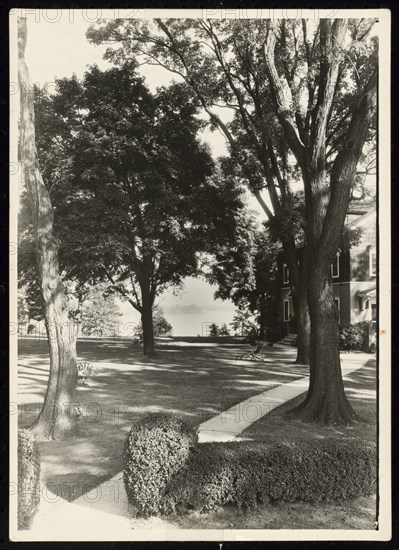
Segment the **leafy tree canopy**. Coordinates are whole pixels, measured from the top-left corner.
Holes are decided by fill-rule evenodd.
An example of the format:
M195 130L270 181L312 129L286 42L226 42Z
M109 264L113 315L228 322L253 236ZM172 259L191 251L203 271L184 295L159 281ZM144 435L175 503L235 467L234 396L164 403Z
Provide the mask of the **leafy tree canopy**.
M130 65L101 72L95 65L86 74L81 82L74 78L56 81L56 94L50 95L44 90L38 91L36 97L36 118L38 149L43 176L50 190L55 212L55 228L61 243L60 262L68 278L86 282L108 281L110 290L119 293L140 311L142 307L141 290L143 283L148 286L152 299L169 285L178 285L183 277L196 273L198 256L203 251L208 251L232 236L236 218L241 207L241 191L234 178L226 178L213 161L207 146L199 142L197 135L204 123L198 116L198 104L185 84L174 84L168 88L162 87L153 95ZM24 215L23 222L28 228L30 216Z

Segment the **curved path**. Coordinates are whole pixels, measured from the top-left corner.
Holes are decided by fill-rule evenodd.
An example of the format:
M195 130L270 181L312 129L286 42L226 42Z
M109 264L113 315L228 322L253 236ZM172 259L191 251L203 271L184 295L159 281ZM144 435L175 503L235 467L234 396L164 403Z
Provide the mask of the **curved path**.
M216 416L206 421L199 426L199 442L234 441L245 430L252 424L270 412L275 408L293 399L299 395L307 391L309 383L308 375L302 378L281 385L249 398L236 405ZM342 372L344 377L359 369L369 358L365 359L365 354L348 354L341 357Z

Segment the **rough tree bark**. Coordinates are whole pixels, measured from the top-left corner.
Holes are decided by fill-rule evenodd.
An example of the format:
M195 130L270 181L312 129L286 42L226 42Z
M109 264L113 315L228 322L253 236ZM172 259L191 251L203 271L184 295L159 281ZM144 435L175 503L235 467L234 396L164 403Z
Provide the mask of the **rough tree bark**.
M354 108L346 138L335 159L330 174L326 169L326 139L328 122L336 89L347 25L346 20L321 20L320 25L320 69L317 101L312 113L312 127L305 144L301 138L293 115L290 91L282 82L275 65L274 56L277 32L276 24L272 24L265 47L265 60L275 99L277 115L288 143L297 160L303 174L307 218L306 237L311 252L307 288L307 296L311 325L310 350L310 381L308 393L304 402L292 412L304 420L330 424L351 423L356 415L344 392L339 352L338 331L338 317L333 299L330 266L338 248L356 174L356 170L368 132L375 105L377 74L375 70L360 95L359 102Z
M77 380L76 349L77 325L69 318L65 292L59 273L58 252L58 243L53 233L53 211L49 195L39 170L35 140L35 131L33 97L33 88L24 55L27 37L27 27L26 18L18 18L18 54L19 58L18 71L20 94L20 156L31 205L36 249L37 269L44 303L45 321L48 338L50 358L50 368L48 385L42 410L31 428L38 439L62 439L74 436L76 429L76 423L73 404Z
M338 319L338 313L334 303L331 279L330 263L327 263L320 258L313 263L312 277L309 281L308 288L308 300L312 330L311 335L310 378L309 389L304 402L298 407L294 411L302 420L328 424L343 423L349 424L357 417L354 410L346 397L343 384L339 350Z

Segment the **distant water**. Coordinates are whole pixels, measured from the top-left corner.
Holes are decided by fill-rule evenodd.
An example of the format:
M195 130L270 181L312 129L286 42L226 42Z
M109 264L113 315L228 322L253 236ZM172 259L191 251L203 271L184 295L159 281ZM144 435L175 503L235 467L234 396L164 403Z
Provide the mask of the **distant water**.
M225 323L230 331L232 329L229 325L235 314L236 306L228 300L224 301L214 298L215 287L200 279L186 278L184 282L184 291L175 296L172 291L166 291L157 301L163 309L166 318L173 328L172 336L207 336L207 326L212 323L219 325ZM127 302L120 302L121 324L125 324L124 334L131 333L133 323L139 322L140 316Z
M233 319L234 315L234 311L222 310L204 310L199 313L174 314L169 312L166 315L168 322L173 326L173 336L206 336L208 333L207 328L211 323L215 323L220 326L222 323L226 323L229 330L232 330L229 324Z
M228 329L233 333L229 323L232 322L234 315L234 309L230 310L203 310L197 313L175 313L166 311L165 316L167 320L173 327L172 336L207 336L209 331L208 326L214 322L219 326L225 322ZM133 335L134 330L134 326L139 320L139 315L134 312L129 312L123 316L119 325L119 334L124 336Z

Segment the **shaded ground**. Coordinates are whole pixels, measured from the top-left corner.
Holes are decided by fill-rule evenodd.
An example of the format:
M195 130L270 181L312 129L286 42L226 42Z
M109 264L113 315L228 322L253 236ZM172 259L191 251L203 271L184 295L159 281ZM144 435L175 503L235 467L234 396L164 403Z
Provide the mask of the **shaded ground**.
M294 348L267 349L267 363L234 362L239 348L229 345L173 343L161 347L158 359L149 361L142 358L140 347L124 343L78 342L79 359L92 362L99 371L89 386L78 389L77 400L81 414L79 422L79 436L67 442L41 442L43 497L50 503L53 494L72 501L122 470L121 458L124 440L131 425L147 412L163 411L181 414L190 422L196 425L253 395L307 375L308 368L294 365L295 352ZM324 529L373 529L375 520L375 498L362 498L355 501L344 503L265 505L246 515L230 507L208 514L194 514L179 518L169 518L169 525L185 529ZM376 429L375 381L375 361L370 361L367 365L349 376L345 384L348 396L364 420L351 427L335 428L305 424L287 417L287 411L303 399L303 395L276 409L269 415L256 422L242 434L242 438L267 440L271 442L328 437L361 438L365 441L374 441ZM39 412L47 381L48 360L46 342L20 342L19 353L20 426L28 426ZM130 520L131 529L151 529L152 522L163 521L156 518L146 521Z
M345 377L345 388L347 396L359 417L359 421L352 426L336 427L330 427L305 423L287 416L287 412L303 401L305 395L301 395L287 403L275 409L268 415L251 425L242 435L249 439L255 439L266 440L271 443L286 441L318 439L329 437L335 437L343 439L359 438L367 442L376 442L376 420L377 416L376 403L376 360L370 360L365 366Z
M110 343L80 341L78 345L79 360L89 361L98 369L97 374L88 387L78 388L77 403L80 414L78 438L63 442L40 442L40 449L42 460L42 481L54 492L69 500L73 500L92 487L112 477L122 469L122 450L125 437L130 428L143 414L160 411L184 415L189 422L196 425L251 396L286 382L303 377L307 372L307 368L288 363L296 358L294 348L271 350L266 363L234 362L239 348L227 345L174 343L162 346L156 359L150 361L143 358L139 346L121 342ZM28 427L39 413L47 384L48 372L47 341L19 341L19 422L21 427Z
M238 511L233 507L227 507L214 513L204 514L195 513L181 518L173 518L173 524L177 527L188 529L374 529L376 508L375 497L363 497L352 501L343 503L326 503L320 502L316 504L303 502L259 506L256 510L248 513Z

